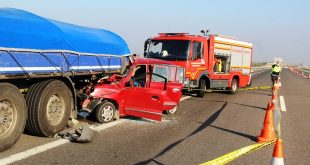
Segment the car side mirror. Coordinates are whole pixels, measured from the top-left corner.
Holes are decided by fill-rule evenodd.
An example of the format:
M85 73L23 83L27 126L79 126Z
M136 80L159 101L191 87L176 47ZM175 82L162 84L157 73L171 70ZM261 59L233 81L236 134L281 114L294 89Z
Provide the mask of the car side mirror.
M134 85L134 77L131 77L129 81L125 82L125 87L133 87Z
M131 87L130 82L130 81L126 82L125 83L125 87Z

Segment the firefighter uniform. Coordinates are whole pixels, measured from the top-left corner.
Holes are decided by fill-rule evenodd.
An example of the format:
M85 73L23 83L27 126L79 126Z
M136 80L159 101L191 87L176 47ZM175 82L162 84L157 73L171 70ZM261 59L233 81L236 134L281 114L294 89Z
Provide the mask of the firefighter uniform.
M222 72L222 60L220 59L218 59L218 72Z

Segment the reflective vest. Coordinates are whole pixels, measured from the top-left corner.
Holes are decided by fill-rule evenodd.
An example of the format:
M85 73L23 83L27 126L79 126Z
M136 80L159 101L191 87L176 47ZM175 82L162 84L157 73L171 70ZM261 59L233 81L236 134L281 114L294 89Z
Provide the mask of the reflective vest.
M218 72L222 72L222 61L220 60L218 60Z
M281 71L281 67L277 65L275 65L272 69L272 73L279 73Z

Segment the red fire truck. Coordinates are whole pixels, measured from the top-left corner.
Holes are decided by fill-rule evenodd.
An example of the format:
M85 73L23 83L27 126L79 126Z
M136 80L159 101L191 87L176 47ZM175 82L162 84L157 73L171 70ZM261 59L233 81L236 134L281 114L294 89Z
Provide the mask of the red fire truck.
M182 66L186 68L186 80L184 85L191 92L197 93L197 97L203 97L206 90L227 90L232 94L236 93L238 87L244 87L251 84L251 70L252 52L253 44L248 42L241 41L230 37L218 35L207 35L205 31L201 31L205 34L203 36L197 35L191 35L187 33L159 33L159 35L146 40L144 48L144 56L148 58L153 58L173 61L174 64Z

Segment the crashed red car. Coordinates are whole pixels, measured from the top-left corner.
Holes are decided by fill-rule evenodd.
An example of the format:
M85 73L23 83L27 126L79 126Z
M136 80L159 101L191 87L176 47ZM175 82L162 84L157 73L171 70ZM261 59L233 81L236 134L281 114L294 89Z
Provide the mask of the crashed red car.
M128 64L122 75L115 74L110 77L100 79L96 85L91 85L87 87L86 97L82 103L82 110L93 113L96 119L100 123L104 123L112 121L113 119L125 116L132 116L151 119L154 120L161 120L163 112L170 114L175 114L182 95L182 91L184 78L184 68L179 66L171 65L171 62L156 59L134 58L129 58Z

